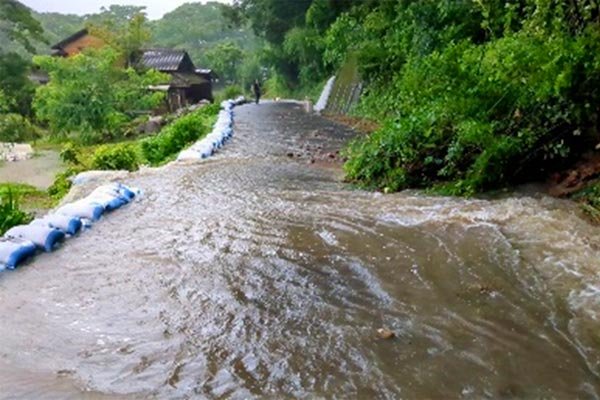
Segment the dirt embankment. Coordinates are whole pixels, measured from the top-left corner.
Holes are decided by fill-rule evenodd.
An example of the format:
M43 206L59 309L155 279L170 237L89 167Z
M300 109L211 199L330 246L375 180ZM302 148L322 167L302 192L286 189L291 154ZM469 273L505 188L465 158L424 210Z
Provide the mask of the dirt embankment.
M554 174L551 178L551 185L549 192L552 196L559 197L567 197L583 189L591 183L600 178L600 152L589 152L574 167L560 173Z
M570 198L582 204L584 209L589 213L596 222L600 223L600 210L597 205L600 204L600 198L595 191L587 190L595 186L600 188L600 151L596 150L585 154L577 164L567 170L553 174L547 183L539 187L539 190L553 197L566 198ZM324 117L339 124L349 127L357 132L367 135L379 129L380 125L374 121L352 116L327 114ZM317 152L316 160L323 159L335 162L343 162L346 160L339 155L339 150L332 155L326 152L326 155L330 155L330 159Z

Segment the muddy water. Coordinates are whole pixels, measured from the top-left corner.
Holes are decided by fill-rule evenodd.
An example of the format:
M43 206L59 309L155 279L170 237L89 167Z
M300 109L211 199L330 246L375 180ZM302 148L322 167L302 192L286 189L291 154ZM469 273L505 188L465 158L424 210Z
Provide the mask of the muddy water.
M143 199L110 216L56 253L42 256L23 269L0 276L0 398L163 398L597 398L600 392L600 313L600 231L580 219L571 205L547 198L517 197L486 201L426 197L418 194L383 195L351 190L339 182L339 171L287 153L303 154L307 144L326 153L348 139L352 134L321 120L307 117L296 105L263 104L236 108L237 137L222 153L206 162L140 174L129 182L146 190ZM379 340L375 331L383 326L395 332L395 339Z

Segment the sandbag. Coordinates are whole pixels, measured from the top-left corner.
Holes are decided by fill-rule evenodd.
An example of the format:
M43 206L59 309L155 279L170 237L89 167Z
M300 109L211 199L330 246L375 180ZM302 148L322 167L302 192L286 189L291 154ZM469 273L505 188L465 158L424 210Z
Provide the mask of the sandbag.
M0 238L0 264L9 269L15 269L24 261L28 258L34 256L36 252L36 245L32 242L27 240L14 238L12 239L4 238Z
M132 200L136 195L135 190L128 187L122 184L118 183L113 183L111 184L103 185L97 188L92 192L90 196L97 194L109 194L114 196L119 197L128 202Z
M212 144L208 142L207 142L202 141L198 142L189 149L195 151L200 154L200 158L207 158L211 156L215 150L212 148Z
M52 251L57 244L64 239L65 234L59 230L45 226L35 225L19 225L10 229L5 233L5 237L11 239L23 239L31 241L39 248L48 252Z
M178 155L177 160L180 161L197 160L202 158L200 153L194 150L189 149L183 151Z
M82 222L80 218L65 215L55 214L50 214L40 219L37 219L31 222L30 225L35 225L46 226L52 228L58 229L65 233L70 235L74 235L81 230L82 226Z
M101 217L104 212L104 207L100 204L84 199L73 203L68 204L56 210L56 214L65 215L74 217L83 218L93 221L97 221Z
M177 158L178 161L194 160L208 158L221 148L233 135L233 108L237 105L245 103L245 97L241 96L233 100L226 100L220 103L221 109L211 132L203 139L193 144L190 148L180 152Z
M139 193L140 191L139 189L131 188L125 185L121 184L117 184L118 186L118 191L119 193L130 201L134 199L136 197L136 193L140 194Z
M97 192L99 193L94 193L88 196L85 200L102 205L106 211L111 211L119 208L129 201L117 195L106 193Z

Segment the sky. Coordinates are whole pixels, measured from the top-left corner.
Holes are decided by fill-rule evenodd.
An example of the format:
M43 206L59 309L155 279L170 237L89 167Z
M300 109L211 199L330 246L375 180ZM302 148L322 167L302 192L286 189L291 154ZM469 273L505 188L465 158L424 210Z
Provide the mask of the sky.
M151 19L159 19L166 13L171 11L181 5L188 2L197 2L190 0L19 0L24 4L33 9L40 12L58 12L66 14L76 14L81 15L99 12L100 8L103 6L107 7L112 4L127 5L146 6L147 15ZM231 3L231 0L215 0L224 3Z

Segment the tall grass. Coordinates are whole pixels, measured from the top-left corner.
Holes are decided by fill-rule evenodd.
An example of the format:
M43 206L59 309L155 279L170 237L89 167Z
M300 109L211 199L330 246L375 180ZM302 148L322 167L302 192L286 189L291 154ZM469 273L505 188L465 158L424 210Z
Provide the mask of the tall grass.
M32 220L32 216L28 213L20 209L17 198L11 189L9 189L0 195L0 234L4 234L8 230L14 226L27 223Z

